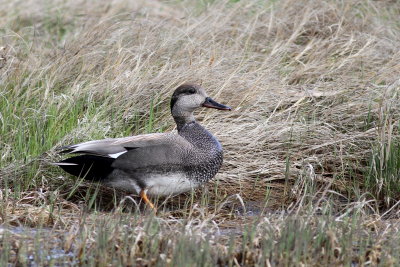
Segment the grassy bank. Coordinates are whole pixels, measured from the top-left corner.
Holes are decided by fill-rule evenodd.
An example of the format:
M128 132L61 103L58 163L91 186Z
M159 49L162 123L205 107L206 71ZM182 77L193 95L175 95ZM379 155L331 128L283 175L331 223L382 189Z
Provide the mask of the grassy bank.
M119 0L111 3L73 0L69 1L11 1L1 4L0 39L0 214L1 264L32 265L82 264L147 266L151 265L226 266L360 265L378 265L387 266L400 264L398 227L400 188L399 80L400 74L400 4L395 1L172 1L168 2ZM196 116L206 128L218 137L225 150L224 166L213 182L197 192L159 201L160 213L155 216L146 211L137 198L74 179L48 163L60 159L54 151L58 146L94 139L176 130L169 112L169 99L175 87L185 81L200 83L215 100L235 107L228 114L203 109Z

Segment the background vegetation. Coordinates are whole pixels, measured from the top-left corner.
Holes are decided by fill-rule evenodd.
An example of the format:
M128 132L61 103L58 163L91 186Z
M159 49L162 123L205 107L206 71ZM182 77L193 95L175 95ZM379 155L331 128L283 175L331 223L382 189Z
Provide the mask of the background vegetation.
M11 0L0 3L0 265L33 266L51 265L146 266L396 266L400 264L399 208L400 192L400 100L400 3L396 1L351 0L211 1L82 1ZM158 201L159 213L155 216L146 210L138 198L75 179L49 164L59 159L54 150L62 145L95 139L174 130L175 126L169 112L169 98L177 85L189 81L201 84L214 99L234 107L232 113L202 110L196 115L202 124L219 138L225 150L225 164L214 181L196 192Z

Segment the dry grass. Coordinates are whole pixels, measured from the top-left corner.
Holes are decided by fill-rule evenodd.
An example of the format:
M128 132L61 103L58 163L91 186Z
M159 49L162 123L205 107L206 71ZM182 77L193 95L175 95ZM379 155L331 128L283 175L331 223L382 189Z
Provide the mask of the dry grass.
M231 113L203 110L197 115L203 125L218 137L226 151L224 165L216 180L201 192L168 200L159 219L168 226L170 221L193 220L202 232L213 227L229 227L239 221L253 225L254 217L241 216L243 210L255 204L256 210L284 208L291 215L274 217L273 213L261 213L265 221L256 226L255 235L261 236L266 223L279 230L291 224L291 217L310 208L310 221L320 207L329 207L329 214L341 219L353 213L356 207L363 215L355 220L365 221L398 217L400 161L399 146L400 90L400 5L395 1L303 1L285 0L277 2L247 1L178 1L172 2L116 0L111 3L73 0L66 1L7 1L0 10L0 157L2 198L0 222L13 225L44 226L61 231L82 227L84 221L88 226L85 244L92 244L93 221L79 219L93 208L103 210L103 217L124 199L124 194L74 181L46 163L57 159L53 149L61 145L98 138L122 136L149 132L175 130L169 111L169 97L176 86L185 81L200 83L214 99L234 107ZM221 264L238 265L267 264L289 266L292 262L286 261L291 254L277 256L283 250L278 249L269 251L271 257L245 262L247 256L224 258L229 252L219 252ZM333 244L346 236L333 227L322 231ZM326 258L326 263L365 262L369 259L353 260L349 254L350 259ZM384 230L375 243L383 246L392 232ZM317 259L320 251L297 260L305 264ZM142 251L143 262L136 264L151 265L150 256ZM124 211L134 209L135 204L121 205ZM134 229L136 238L150 234ZM278 242L282 236L271 234L270 239ZM164 263L176 249L167 250ZM379 254L387 260L396 254ZM181 228L170 226L170 232ZM258 251L251 257L264 254ZM299 218L300 224L309 222Z

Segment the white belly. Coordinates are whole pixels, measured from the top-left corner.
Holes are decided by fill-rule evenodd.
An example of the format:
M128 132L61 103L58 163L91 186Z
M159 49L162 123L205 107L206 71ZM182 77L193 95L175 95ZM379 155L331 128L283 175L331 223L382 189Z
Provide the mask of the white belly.
M174 195L189 191L195 188L200 184L194 183L187 179L185 174L179 173L172 173L170 174L154 174L150 176L142 178L146 186L147 194L151 196L167 196ZM139 194L142 188L137 184L136 180L131 178L123 172L115 171L108 180L103 181L105 185L118 189L137 193L135 194Z
M174 174L162 175L155 175L146 179L145 181L147 186L147 194L151 196L166 196L178 194L192 190L198 186L198 183L194 183L187 179L185 175L178 173Z

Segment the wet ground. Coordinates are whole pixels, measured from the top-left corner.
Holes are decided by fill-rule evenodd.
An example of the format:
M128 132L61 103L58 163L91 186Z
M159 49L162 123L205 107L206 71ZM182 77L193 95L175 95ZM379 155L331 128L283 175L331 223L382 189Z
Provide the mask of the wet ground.
M71 248L68 250L63 249L68 233L66 230L62 231L49 228L33 228L18 226L0 226L0 240L12 240L9 245L11 249L9 257L9 262L23 262L26 266L37 267L41 266L45 263L54 266L71 266L78 262L77 256L73 253ZM242 218L246 221L258 216L264 211L260 203L251 201L243 205L237 204L227 207L235 217ZM233 223L214 229L206 233L218 238L224 238L232 236L240 236L243 232L240 224Z
M36 267L43 266L43 262L50 264L53 262L58 262L54 266L69 266L74 264L75 260L75 256L72 252L61 249L62 247L63 239L60 234L50 229L37 229L25 227L0 226L0 240L11 240L10 244L3 244L3 246L9 246L11 252L9 256L9 262L12 263L17 261L31 267Z

